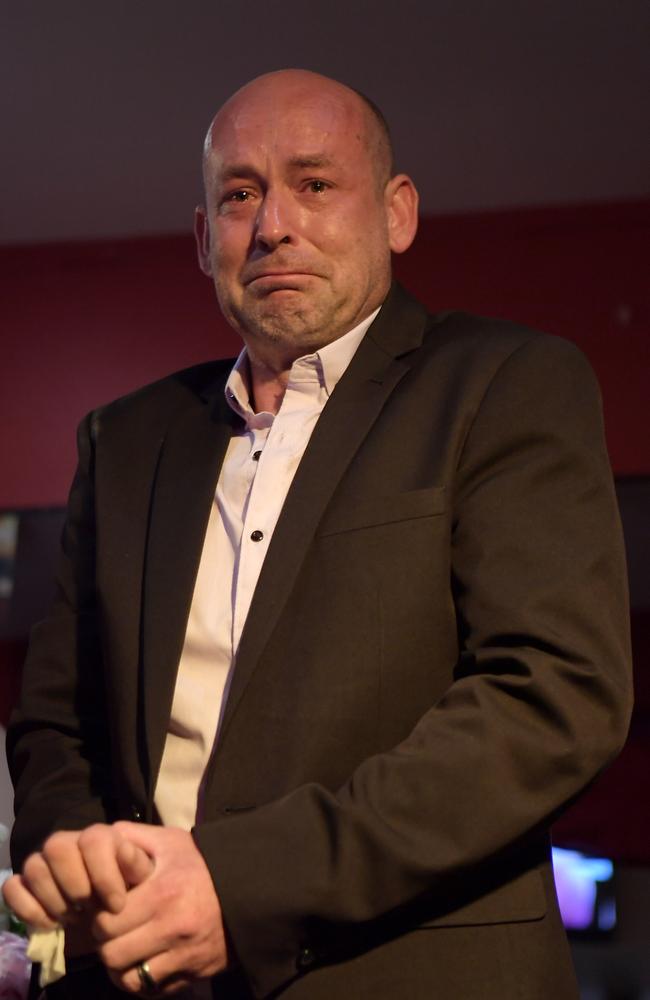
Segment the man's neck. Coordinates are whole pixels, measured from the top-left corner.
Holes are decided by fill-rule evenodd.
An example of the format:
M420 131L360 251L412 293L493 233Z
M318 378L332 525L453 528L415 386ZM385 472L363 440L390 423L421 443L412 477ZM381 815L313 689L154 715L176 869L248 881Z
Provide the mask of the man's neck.
M275 414L279 411L287 386L291 368L279 371L275 371L259 360L251 357L250 352L248 358L249 365L251 406L256 413L263 412L269 412Z
M324 372L326 383L329 381L328 393L332 389L349 363L362 338L379 311L379 306L348 331L338 337L327 340L318 346L312 345L292 345L292 349L288 350L269 352L267 356L260 356L256 349L257 345L246 343L246 353L248 362L249 402L255 413L268 412L277 414L281 406L287 387L294 362L299 358L309 354L319 353L322 360L328 354L329 363ZM336 352L336 358L332 358L332 352Z

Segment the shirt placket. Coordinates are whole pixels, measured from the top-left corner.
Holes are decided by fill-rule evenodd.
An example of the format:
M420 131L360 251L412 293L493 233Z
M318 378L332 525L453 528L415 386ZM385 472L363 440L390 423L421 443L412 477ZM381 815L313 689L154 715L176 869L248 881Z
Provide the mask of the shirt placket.
M243 513L241 538L234 591L233 626L233 652L236 653L253 595L280 511L303 451L321 409L318 398L318 375L310 370L306 378L295 384L289 383L279 412L275 417L262 447L254 439L252 453L259 452L247 503Z

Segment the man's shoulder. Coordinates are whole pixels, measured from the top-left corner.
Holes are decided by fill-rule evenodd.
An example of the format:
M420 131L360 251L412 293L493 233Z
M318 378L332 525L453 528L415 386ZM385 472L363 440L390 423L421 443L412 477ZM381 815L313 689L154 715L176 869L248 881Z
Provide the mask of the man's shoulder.
M528 345L539 345L543 350L546 346L551 350L557 347L562 350L562 345L569 346L569 342L551 333L544 332L519 322L504 318L479 315L460 310L448 310L440 313L430 315L427 330L428 339L436 340L462 352L465 357L469 355L475 357L498 355L506 356Z
M134 390L94 410L90 418L94 429L126 423L132 425L143 421L149 423L167 423L171 416L189 408L206 405L221 392L234 362L231 358L194 365L169 374Z
M575 344L551 332L543 332L524 323L501 317L479 315L459 309L445 309L435 313L396 282L387 301L386 321L380 335L385 342L392 339L390 328L408 322L414 332L408 347L423 348L423 354L438 356L442 351L446 362L452 363L456 359L465 366L492 367L505 361L513 354L541 353L559 357L570 355L580 357L581 353Z
M539 367L558 365L573 370L592 372L589 363L580 349L575 343L553 333L545 332L508 319L481 316L461 311L447 311L429 316L423 342L423 353L438 364L442 363L449 373L456 370L490 379L499 371L511 369L520 375L528 370L533 376Z

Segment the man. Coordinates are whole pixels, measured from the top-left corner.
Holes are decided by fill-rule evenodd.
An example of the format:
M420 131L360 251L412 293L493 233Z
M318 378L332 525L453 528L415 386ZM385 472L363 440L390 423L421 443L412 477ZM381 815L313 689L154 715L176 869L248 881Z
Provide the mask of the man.
M417 196L411 179L392 172L388 134L375 108L347 87L312 73L292 70L262 76L234 95L213 121L205 148L206 205L196 213L200 267L213 278L222 311L245 341L239 362L202 366L162 381L92 415L79 430L80 464L71 497L57 605L34 633L22 700L11 730L11 756L17 791L14 863L24 869L7 887L8 901L35 926L66 925L69 952L84 955L55 995L99 996L109 980L126 991L163 994L213 981L214 997L357 998L569 1000L577 995L550 874L548 825L621 747L631 703L625 580L620 534L593 376L573 346L512 325L454 314L432 317L390 280L390 253L405 251L416 233Z

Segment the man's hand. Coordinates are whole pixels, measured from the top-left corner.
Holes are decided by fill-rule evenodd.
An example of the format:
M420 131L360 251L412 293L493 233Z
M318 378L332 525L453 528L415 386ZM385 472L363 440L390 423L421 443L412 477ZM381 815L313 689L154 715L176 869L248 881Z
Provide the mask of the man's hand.
M125 903L127 890L147 877L152 869L152 862L143 850L124 840L112 826L94 825L83 831L64 831L53 834L45 843L41 851L29 856L24 865L22 874L13 876L5 882L3 890L6 903L22 921L35 929L48 930L61 925L66 928L66 953L69 957L96 950L96 943L90 933L90 921L99 910L119 911Z
M152 978L162 985L161 994L174 993L195 979L212 976L226 967L227 951L220 907L209 871L190 834L182 830L121 822L110 826L97 824L81 832L66 831L53 834L40 851L26 859L22 875L15 875L4 884L5 901L21 919L35 928L50 929L63 923L67 936L77 940L73 953L96 950L117 987L135 993L143 989L136 965L146 961ZM90 925L93 937L83 932Z
M161 986L161 994L174 993L196 978L209 977L224 969L227 962L227 952L220 906L209 871L190 834L179 829L120 822L110 828L122 839L138 847L153 860L153 870L149 877L129 891L120 909L107 909L96 916L92 930L99 943L98 952L116 986L130 992L139 992L142 988L136 965L146 961L152 978Z

